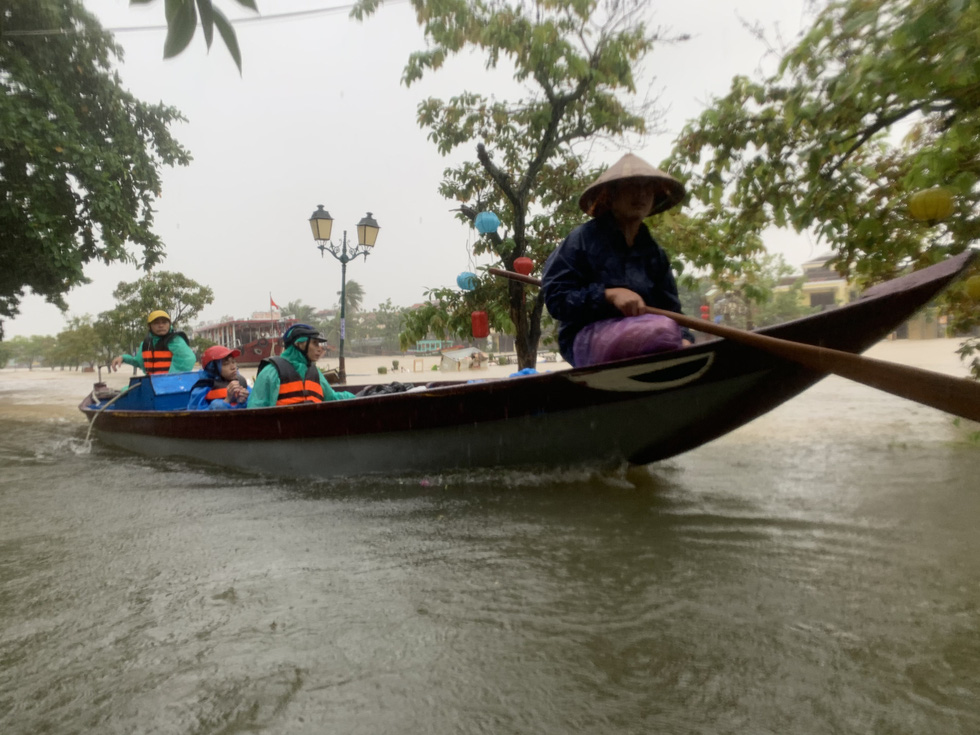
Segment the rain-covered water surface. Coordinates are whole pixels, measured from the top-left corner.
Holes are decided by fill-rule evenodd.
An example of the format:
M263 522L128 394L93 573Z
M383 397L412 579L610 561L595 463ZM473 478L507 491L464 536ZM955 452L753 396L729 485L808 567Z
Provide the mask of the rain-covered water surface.
M298 482L242 475L193 463L144 459L84 442L85 425L73 417L7 410L0 442L0 733L53 733L937 733L980 733L980 445L946 415L831 377L797 399L727 437L673 460L627 471L536 474L510 471L383 479Z

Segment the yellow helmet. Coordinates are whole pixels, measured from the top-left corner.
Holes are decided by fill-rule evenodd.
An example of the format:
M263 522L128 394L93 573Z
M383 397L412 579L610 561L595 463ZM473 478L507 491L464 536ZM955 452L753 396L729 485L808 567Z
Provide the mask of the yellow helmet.
M149 324L161 317L167 319L168 321L172 321L168 313L162 310L155 310L150 313L147 319L147 323Z

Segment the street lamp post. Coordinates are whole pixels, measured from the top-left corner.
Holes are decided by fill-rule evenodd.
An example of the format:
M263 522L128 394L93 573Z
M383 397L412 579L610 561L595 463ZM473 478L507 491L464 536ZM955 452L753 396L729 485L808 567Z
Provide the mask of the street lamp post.
M346 304L346 264L362 254L366 258L376 241L380 228L370 212L357 223L357 245L349 249L346 230L344 230L341 245L336 245L330 240L333 220L321 204L318 207L309 220L315 240L323 258L324 252L328 252L341 263L342 275L342 282L340 306L339 361L339 376L341 383L346 383L346 376L344 352Z

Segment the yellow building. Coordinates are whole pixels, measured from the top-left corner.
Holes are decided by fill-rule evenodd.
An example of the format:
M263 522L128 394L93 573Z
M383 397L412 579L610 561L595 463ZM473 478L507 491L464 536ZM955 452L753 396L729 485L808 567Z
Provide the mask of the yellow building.
M848 303L857 298L858 292L851 287L846 278L826 265L833 257L833 253L827 253L802 264L804 282L802 286L802 298L805 304L814 307L831 308L835 306ZM935 307L926 307L898 328L893 336L898 338L919 339L932 339L945 335L945 320L939 317ZM782 280L776 291L787 290L798 280L800 276L791 276Z
M833 257L831 252L801 264L805 280L802 287L803 298L806 305L813 307L831 307L848 303L856 297L856 293L850 286L846 278L826 265ZM798 277L790 279L790 284L796 281Z

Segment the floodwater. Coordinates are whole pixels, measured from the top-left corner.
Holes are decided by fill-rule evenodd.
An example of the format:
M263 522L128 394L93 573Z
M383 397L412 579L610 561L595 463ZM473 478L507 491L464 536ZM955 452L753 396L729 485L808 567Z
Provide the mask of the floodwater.
M861 733L980 733L980 441L945 414L833 377L734 434L671 461L617 472L535 474L499 472L300 483L233 473L198 464L144 459L85 442L85 425L68 406L16 400L17 383L3 370L0 386L0 734L223 733L453 733Z

